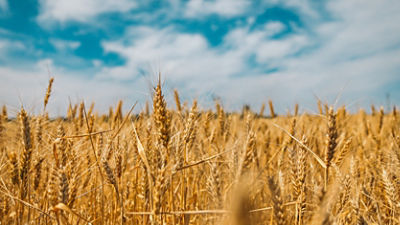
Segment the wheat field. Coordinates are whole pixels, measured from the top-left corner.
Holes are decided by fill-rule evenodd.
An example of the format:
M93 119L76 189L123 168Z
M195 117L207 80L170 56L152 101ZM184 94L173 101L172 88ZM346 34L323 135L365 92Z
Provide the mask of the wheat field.
M400 224L400 177L400 118L395 108L389 112L373 107L371 115L362 110L354 114L348 113L344 107L333 107L318 101L319 114L299 113L297 104L294 111L285 115L276 115L272 100L255 112L248 109L235 113L226 113L221 102L215 102L215 109L202 109L195 100L189 104L181 104L179 94L175 91L175 105L167 105L160 82L154 86L153 100L138 114L122 111L122 100L104 116L94 111L94 105L88 107L83 103L71 104L64 118L48 118L46 108L51 102L52 78L44 95L43 112L35 116L21 107L16 118L9 116L4 105L0 120L0 224L176 224L231 224L242 225L265 224L287 225L318 224Z

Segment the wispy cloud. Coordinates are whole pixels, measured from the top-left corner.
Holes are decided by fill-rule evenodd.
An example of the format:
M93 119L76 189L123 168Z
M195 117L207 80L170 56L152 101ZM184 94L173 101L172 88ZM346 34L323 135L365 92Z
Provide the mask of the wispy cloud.
M60 51L73 50L77 49L81 44L80 42L76 41L71 41L56 39L50 39L50 43L52 43L52 45Z
M45 24L51 23L55 21L62 23L64 23L68 21L87 22L97 16L104 13L115 12L119 12L124 13L136 7L135 1L125 0L115 0L111 1L105 0L87 0L83 2L79 0L39 0L40 4L40 10L41 14L38 18L39 22Z
M0 0L0 11L4 11L8 10L8 4L7 0Z
M241 15L249 10L251 5L251 1L247 0L237 0L239 1L223 0L210 1L202 0L191 0L186 3L186 6L184 16L191 18L198 18L204 16L215 14L220 15L226 17L231 17Z

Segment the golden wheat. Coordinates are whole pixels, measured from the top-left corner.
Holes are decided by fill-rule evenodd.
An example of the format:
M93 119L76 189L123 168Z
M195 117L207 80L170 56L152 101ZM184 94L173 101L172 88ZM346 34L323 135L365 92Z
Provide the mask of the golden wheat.
M3 106L3 112L0 119L0 182L0 224L111 224L247 224L293 224L297 225L316 224L400 224L400 188L398 175L400 171L400 121L396 107L389 113L385 113L381 107L378 112L373 105L371 115L362 110L352 115L344 107L332 108L318 100L319 115L315 115L299 112L299 105L295 105L293 114L285 116L276 114L273 104L269 101L270 117L264 117L265 103L259 112L252 112L249 107L241 113L227 112L219 101L215 102L216 110L204 109L194 100L191 109L180 102L178 91L174 91L176 110L169 106L163 92L160 81L154 89L152 113L148 102L139 114L123 113L122 100L105 115L96 112L93 102L87 114L83 102L69 104L65 118L48 118L45 113L33 116L22 107L16 119L7 113L7 107ZM45 96L44 110L48 104L53 80L50 80Z

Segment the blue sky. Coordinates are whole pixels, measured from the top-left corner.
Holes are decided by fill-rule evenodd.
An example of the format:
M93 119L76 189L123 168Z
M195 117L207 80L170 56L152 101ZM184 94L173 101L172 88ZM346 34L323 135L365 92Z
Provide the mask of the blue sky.
M400 2L396 0L337 0L333 1L299 0L184 0L149 1L141 0L0 0L0 104L5 104L16 111L22 103L31 110L40 110L47 82L50 76L55 76L54 92L50 104L51 113L63 114L69 101L76 103L83 99L88 102L95 101L97 110L103 111L121 99L125 101L126 107L138 100L141 108L145 101L151 99L151 85L156 82L158 71L162 73L166 97L172 103L172 90L177 87L184 101L191 101L196 98L205 107L211 106L214 98L219 98L228 109L240 109L243 104L250 104L256 111L267 99L272 99L280 113L292 108L298 102L302 109L311 112L316 112L316 97L331 104L338 98L338 104L345 104L350 108L368 107L371 103L387 106L387 95L392 104L400 104Z

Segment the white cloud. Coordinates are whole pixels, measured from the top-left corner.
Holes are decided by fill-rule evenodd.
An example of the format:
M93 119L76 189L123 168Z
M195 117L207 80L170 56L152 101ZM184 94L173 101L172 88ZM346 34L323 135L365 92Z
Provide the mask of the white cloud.
M247 11L251 5L251 1L245 0L216 0L212 1L200 0L190 0L186 5L185 12L184 16L191 18L196 18L207 15L214 14L220 15L226 17L230 17L240 15Z
M0 11L7 11L8 9L8 4L7 0L0 0Z
M1 50L14 49L24 49L25 47L25 46L22 42L18 41L13 41L5 39L0 39L0 52Z
M254 54L258 63L265 64L270 64L276 61L281 61L285 57L295 53L305 47L308 46L311 39L303 34L298 34L280 39L273 39L272 37L283 30L285 25L279 22L269 22L264 25L264 29L260 30L250 31L248 27L237 28L229 32L224 39L224 44L232 51L239 53L244 57Z
M100 60L92 60L92 62L93 66L98 68L98 67L102 66L102 61Z
M264 28L266 30L264 31L271 32L271 35L273 35L282 31L285 27L285 25L278 21L273 21L275 22L270 22L266 24L265 24Z
M80 47L81 43L78 41L72 41L56 39L50 39L50 43L52 43L52 45L60 51L74 50Z
M78 0L39 0L40 6L40 14L38 19L41 24L47 24L56 21L63 23L68 21L72 21L87 22L97 16L103 13L112 12L119 12L123 13L128 11L136 7L136 2L129 0L115 0L111 1L107 0L88 0L84 1Z
M260 44L256 51L257 61L260 63L269 63L272 61L282 60L286 56L293 54L305 47L308 43L309 39L305 37L300 35L296 35L285 39L277 40L269 40L264 42Z
M12 51L21 51L26 50L27 47L26 47L24 43L19 41L15 41L4 39L0 39L0 60L8 60L8 53Z
M160 68L165 71L171 71L173 77L178 77L186 79L189 75L187 70L193 70L191 74L194 76L199 73L203 73L202 77L211 72L206 70L210 70L219 63L222 67L218 54L209 48L206 41L203 36L196 34L184 34L178 33L169 28L161 30L157 30L147 27L136 27L131 29L123 40L112 42L107 42L103 43L104 49L110 52L115 52L123 56L128 60L127 65L114 68L108 68L103 72L104 76L108 75L123 78L130 78L139 75L141 70L146 70L150 72L152 64L161 63ZM123 44L128 40L136 40L128 45Z

